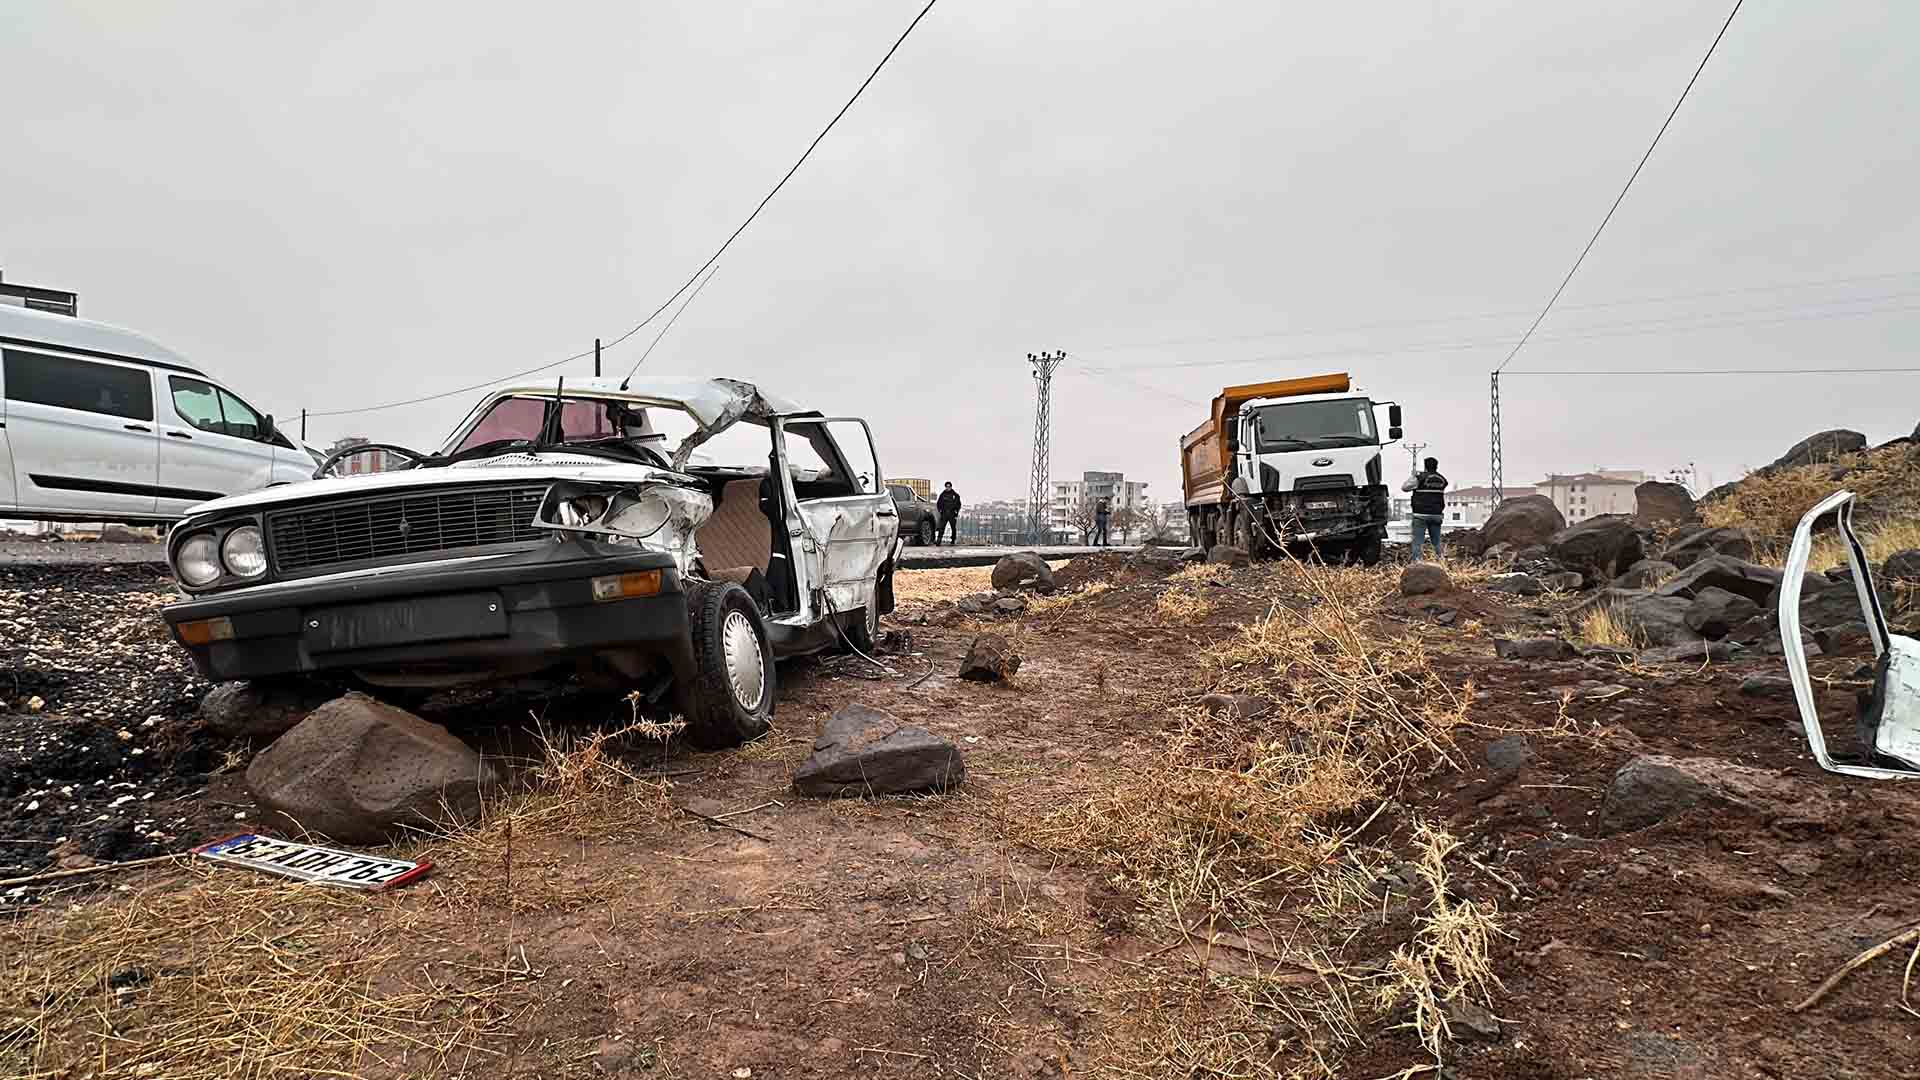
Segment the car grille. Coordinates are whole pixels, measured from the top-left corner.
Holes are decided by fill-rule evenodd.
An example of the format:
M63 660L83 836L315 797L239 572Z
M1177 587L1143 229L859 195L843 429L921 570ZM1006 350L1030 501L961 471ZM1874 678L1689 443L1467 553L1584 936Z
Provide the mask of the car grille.
M547 484L444 489L327 503L267 514L270 548L277 571L288 574L338 566L403 560L410 557L540 539L548 533L532 524Z

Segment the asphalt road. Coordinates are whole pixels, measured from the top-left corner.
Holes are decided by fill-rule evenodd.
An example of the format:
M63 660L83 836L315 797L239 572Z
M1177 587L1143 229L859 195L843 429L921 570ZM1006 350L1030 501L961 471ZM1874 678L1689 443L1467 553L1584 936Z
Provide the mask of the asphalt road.
M164 546L159 544L111 543L76 541L52 542L0 541L0 565L99 565L164 563ZM1063 561L1078 555L1101 551L1137 551L1138 547L1043 546L1039 547L906 547L901 562L904 569L929 569L994 565L1002 556L1019 551L1033 551L1050 561Z

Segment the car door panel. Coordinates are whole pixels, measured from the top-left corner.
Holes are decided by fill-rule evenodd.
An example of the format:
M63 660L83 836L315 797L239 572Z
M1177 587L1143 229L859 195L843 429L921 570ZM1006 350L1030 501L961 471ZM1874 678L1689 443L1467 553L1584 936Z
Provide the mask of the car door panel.
M789 517L801 584L803 618L813 621L828 613L812 609L817 595L835 612L846 613L874 602L874 588L879 572L898 545L898 511L879 479L878 463L864 421L847 418L777 420L776 454L791 509Z
M22 514L100 514L103 519L151 517L155 509L156 457L152 371L142 366L63 356L51 350L6 348L3 354L7 447L10 453L13 499Z

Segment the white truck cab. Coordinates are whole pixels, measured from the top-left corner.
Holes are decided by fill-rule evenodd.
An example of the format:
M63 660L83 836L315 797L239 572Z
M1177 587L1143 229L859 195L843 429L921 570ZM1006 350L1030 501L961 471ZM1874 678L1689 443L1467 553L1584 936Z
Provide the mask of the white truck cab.
M156 523L177 520L199 502L308 478L315 464L304 446L230 389L205 374L179 354L140 334L106 323L0 305L0 517L96 522Z

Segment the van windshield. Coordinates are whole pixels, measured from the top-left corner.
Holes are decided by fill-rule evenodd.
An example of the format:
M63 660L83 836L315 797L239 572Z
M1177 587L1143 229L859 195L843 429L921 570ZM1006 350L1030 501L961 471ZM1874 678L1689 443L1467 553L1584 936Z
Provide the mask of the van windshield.
M1269 405L1255 410L1256 445L1259 451L1269 452L1349 446L1374 445L1379 443L1370 399L1346 399L1342 400Z

